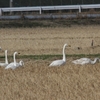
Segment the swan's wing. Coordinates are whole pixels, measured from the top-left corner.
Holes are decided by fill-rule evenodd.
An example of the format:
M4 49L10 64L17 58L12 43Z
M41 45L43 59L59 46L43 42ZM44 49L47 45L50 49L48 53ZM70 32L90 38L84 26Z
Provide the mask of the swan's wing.
M71 62L75 64L79 64L83 65L89 63L90 63L90 59L88 58L82 58L78 59Z
M82 61L82 65L85 64L87 64L91 62L92 61L88 58L83 58Z
M15 65L13 61L12 63L8 64L9 65L5 67L5 69L14 68L15 66Z
M72 63L77 64L83 63L81 62L83 61L82 58L72 61Z
M16 63L16 68L22 66L18 63Z
M82 65L90 62L90 59L88 58L82 58L72 61L72 63L77 64L82 64Z
M72 62L72 63L77 64L81 64L83 62L79 60L75 60L73 61Z
M82 65L90 63L90 61L88 60L86 61L84 61L81 63Z
M90 59L88 58L81 58L78 60L86 61L90 61Z
M12 67L13 70L20 66L20 64L18 63L15 64L17 65Z
M56 60L52 62L49 66L60 66L65 64L65 61L61 60Z
M21 65L18 63L14 64L14 62L10 63L5 69L9 69L10 68L14 70L15 69Z

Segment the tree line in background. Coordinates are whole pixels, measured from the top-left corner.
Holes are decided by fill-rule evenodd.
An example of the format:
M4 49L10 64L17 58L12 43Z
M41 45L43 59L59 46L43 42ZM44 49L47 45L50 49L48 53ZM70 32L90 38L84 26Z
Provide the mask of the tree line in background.
M16 7L21 7L34 6L48 6L61 5L72 5L85 4L100 4L100 0L13 0L13 6ZM0 0L0 7L9 7L10 1L11 0Z

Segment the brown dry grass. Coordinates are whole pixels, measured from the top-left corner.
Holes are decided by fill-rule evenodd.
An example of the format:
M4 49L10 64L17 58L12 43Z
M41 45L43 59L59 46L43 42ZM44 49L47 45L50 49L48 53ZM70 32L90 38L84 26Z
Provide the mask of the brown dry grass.
M0 29L0 45L4 50L7 49L8 49L9 53L10 54L16 50L23 54L29 55L38 54L61 54L62 47L64 43L67 43L71 45L71 48L69 48L66 50L68 54L82 54L80 53L87 54L95 54L99 53L100 47L100 46L98 46L100 42L100 32L99 25L97 26L75 26L63 28L20 28L13 28L9 29L9 28ZM94 40L94 44L95 48L93 49L89 46L91 46L91 41ZM77 47L81 47L83 49L79 50L77 49Z
M95 65L83 65L85 66L75 65L70 62L74 59L70 57L67 61L66 65L61 67L48 67L51 61L47 60L33 60L28 58L24 59L25 64L24 67L14 70L8 69L10 70L5 70L4 68L0 67L0 100L100 100L100 63L96 63ZM100 42L100 31L99 26L71 26L73 27L61 28L22 28L0 29L0 46L1 46L3 50L7 49L8 50L8 54L11 55L15 51L17 51L21 53L21 55L32 55L37 54L35 55L48 54L61 54L63 43L67 43L71 45L71 47L66 48L66 53L69 54L95 54L100 53L100 46L98 46ZM91 44L92 38L94 41L94 48L91 48ZM4 55L4 51L1 51L0 55ZM77 47L81 47L83 49L78 50Z

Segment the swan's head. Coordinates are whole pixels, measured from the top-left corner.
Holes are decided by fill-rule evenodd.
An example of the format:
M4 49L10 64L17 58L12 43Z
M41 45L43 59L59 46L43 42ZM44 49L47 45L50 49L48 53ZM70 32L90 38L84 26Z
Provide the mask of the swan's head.
M18 52L14 52L14 54L18 54Z
M14 52L14 55L19 54L21 53L18 52Z
M7 50L5 50L5 53L7 53Z
M71 45L68 45L67 43L63 45L65 46L63 47L69 46L67 47L71 47Z
M19 62L20 66L23 66L24 64L24 62L22 60Z

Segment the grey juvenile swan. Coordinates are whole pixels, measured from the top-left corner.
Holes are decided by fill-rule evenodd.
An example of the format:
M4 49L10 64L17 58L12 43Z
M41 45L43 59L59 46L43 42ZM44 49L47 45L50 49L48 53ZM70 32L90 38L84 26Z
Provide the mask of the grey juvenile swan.
M87 58L82 58L72 61L72 63L77 64L81 64L82 65L90 63L91 64L95 64L98 59L99 61L99 58L95 58L93 62L91 59Z

